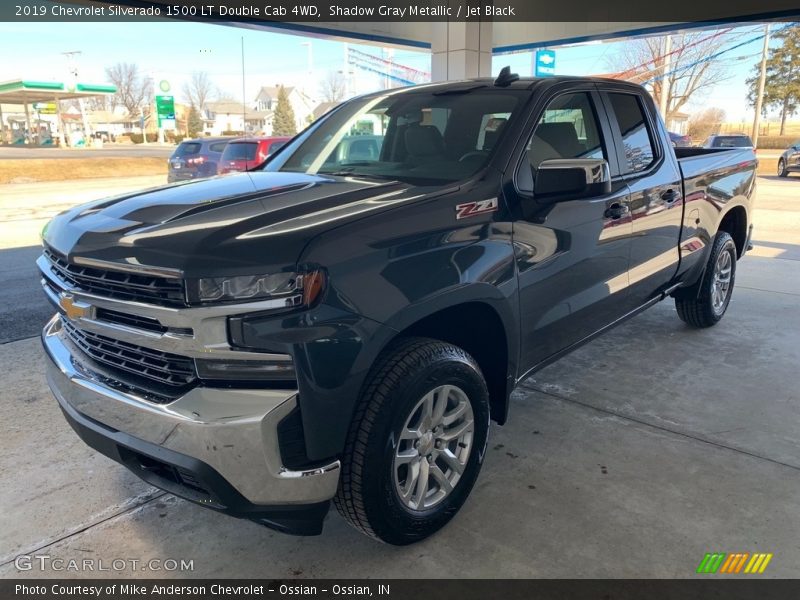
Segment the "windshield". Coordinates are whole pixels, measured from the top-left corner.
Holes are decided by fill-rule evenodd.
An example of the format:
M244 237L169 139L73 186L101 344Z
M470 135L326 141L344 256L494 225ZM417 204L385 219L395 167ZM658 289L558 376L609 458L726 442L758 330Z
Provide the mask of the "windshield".
M358 175L400 180L420 184L442 184L467 178L485 166L493 149L528 92L487 87L441 93L418 91L394 93L354 100L331 113L316 126L311 128L265 166L265 170L299 172L313 174Z
M254 160L256 156L257 142L238 142L227 144L222 156L223 160Z
M716 147L749 147L753 145L749 137L745 136L717 136L714 140L713 145Z

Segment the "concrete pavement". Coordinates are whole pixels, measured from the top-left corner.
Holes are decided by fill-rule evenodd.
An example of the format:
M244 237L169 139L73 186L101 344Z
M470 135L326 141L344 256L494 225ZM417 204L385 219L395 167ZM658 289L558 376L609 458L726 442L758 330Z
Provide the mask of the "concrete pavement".
M0 434L0 577L41 576L40 571L17 572L14 556L37 553L65 559L100 558L193 560L193 572L99 572L99 576L313 577L691 577L706 551L774 553L765 577L797 577L800 560L800 374L800 179L760 178L754 251L739 264L735 293L727 316L716 328L700 331L688 330L679 320L670 301L664 302L528 379L515 393L508 425L491 429L488 457L472 496L454 522L431 539L406 549L381 545L354 532L332 511L321 538L292 538L206 510L150 488L121 467L86 448L67 425L45 386L38 339L29 339L0 345L0 363L5 366L0 401L5 413ZM81 576L70 572L46 572L45 576Z

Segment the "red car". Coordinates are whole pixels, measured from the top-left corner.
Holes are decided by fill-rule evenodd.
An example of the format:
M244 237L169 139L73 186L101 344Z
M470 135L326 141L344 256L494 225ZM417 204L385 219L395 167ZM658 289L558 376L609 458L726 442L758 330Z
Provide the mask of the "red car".
M290 137L250 137L232 140L226 146L219 163L218 174L223 174L251 169L264 162L266 158L275 152L291 139Z

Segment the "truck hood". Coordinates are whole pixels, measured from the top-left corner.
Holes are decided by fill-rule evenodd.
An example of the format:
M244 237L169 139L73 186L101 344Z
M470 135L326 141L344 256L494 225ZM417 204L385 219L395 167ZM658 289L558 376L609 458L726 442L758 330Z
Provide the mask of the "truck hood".
M294 265L308 241L317 234L349 220L418 200L443 191L439 188L421 188L398 182L351 176L322 176L294 173L257 171L182 183L100 200L71 209L55 217L44 230L43 241L50 249L70 260L76 256L115 262L179 269L186 277L246 274Z

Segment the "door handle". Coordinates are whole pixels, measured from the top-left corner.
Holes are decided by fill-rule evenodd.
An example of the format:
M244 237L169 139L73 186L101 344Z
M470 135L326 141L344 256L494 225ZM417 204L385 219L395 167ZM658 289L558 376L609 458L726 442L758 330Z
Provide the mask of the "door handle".
M664 201L668 203L672 203L680 199L680 194L677 190L673 189L669 189L662 193L661 198Z
M605 217L610 219L615 220L619 219L625 216L629 211L628 207L620 203L616 202L607 207L604 213Z

